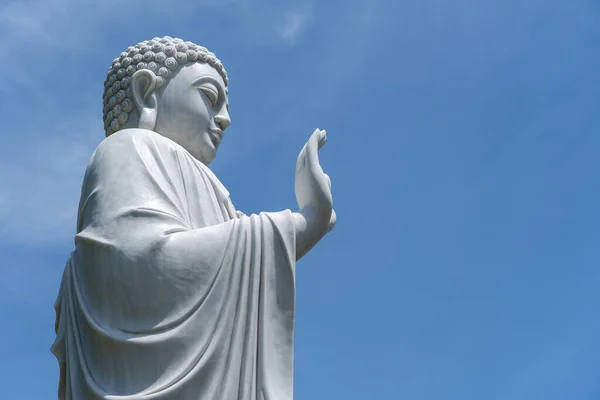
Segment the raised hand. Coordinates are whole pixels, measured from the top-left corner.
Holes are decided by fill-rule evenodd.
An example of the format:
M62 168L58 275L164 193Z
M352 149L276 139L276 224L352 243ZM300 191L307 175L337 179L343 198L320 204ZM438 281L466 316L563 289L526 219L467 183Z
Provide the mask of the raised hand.
M327 137L325 130L316 129L302 149L297 159L295 188L296 196L300 212L294 214L297 234L297 260L305 254L328 232L336 225L336 215L333 209L333 203L331 189L331 180L323 171L319 162L318 150L325 144Z

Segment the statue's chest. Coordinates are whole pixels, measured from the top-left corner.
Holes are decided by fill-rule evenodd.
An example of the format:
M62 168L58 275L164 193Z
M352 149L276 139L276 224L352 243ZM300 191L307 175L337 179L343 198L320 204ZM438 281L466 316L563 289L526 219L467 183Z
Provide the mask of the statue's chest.
M188 223L195 229L218 224L223 223L235 217L235 209L229 197L224 197L222 193L219 193L209 181L199 173L196 173L192 182L186 183L186 199L188 214Z

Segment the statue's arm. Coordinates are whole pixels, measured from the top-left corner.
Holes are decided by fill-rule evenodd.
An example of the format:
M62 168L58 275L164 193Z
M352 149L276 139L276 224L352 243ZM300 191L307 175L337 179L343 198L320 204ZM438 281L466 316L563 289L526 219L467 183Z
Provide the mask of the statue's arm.
M126 205L134 208L157 197L152 193L145 193L154 185L131 185L132 182L143 182L151 176L155 186L169 188L168 177L153 176L158 172L177 168L177 163L168 156L158 157L161 153L169 154L145 132L137 130L128 134L124 132L113 135L100 145L90 166L91 175L95 178L90 180L90 194L94 193L95 182L101 186L112 186L111 194L107 199L111 205L105 204L110 215L116 210L121 210ZM332 229L336 221L336 215L332 208L331 183L319 164L318 149L325 143L326 137L325 131L316 130L299 154L296 171L296 195L300 211L290 214L290 227L294 232L296 259L300 258L316 245L324 235ZM207 242L215 240L214 232L225 232L230 223L225 223L220 227L204 228L193 232L188 230L183 221L180 210L170 210L176 202L171 201L160 205L161 210L146 216L147 219L127 218L118 224L126 222L135 225L143 220L145 224L142 235L153 241L149 236L156 234L169 237L169 244L179 248L196 247L192 245L205 233L212 238ZM155 218L159 222L150 229L148 222ZM155 168L156 163L168 163L161 168ZM244 213L236 212L237 219L244 218ZM120 233L133 231L129 229L119 229ZM144 200L137 204L135 199ZM165 224L165 217L171 222ZM145 213L151 211L146 206ZM168 218L171 213L174 218ZM133 230L138 230L137 226Z

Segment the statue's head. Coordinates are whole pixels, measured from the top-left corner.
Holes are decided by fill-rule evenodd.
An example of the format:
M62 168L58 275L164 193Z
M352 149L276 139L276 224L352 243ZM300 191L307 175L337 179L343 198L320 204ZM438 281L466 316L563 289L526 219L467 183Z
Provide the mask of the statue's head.
M107 136L125 128L138 128L152 130L178 143L204 164L208 164L214 159L224 131L230 124L227 86L228 82L227 74L220 61L205 48L192 43L166 36L139 43L135 46L129 48L114 60L107 74L103 99L104 128Z

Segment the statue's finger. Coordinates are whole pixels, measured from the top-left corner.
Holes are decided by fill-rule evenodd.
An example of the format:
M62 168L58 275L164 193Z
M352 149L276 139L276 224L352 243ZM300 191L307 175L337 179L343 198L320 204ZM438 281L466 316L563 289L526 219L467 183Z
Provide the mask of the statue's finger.
M337 222L337 218L335 210L332 210L332 212L328 229L328 232L330 232L335 226Z
M319 147L319 145L321 137L321 130L320 130L317 128L311 135L308 142L309 146L317 148Z
M310 163L318 163L318 153L319 145L321 137L321 131L318 129L316 129L311 136L308 141L306 145L306 156L308 159L307 161Z
M327 138L327 134L325 130L321 130L320 133L319 139L319 143L318 148L320 149L326 142Z
M298 170L305 166L306 162L306 157L308 142L303 146L303 147L300 152L297 159L296 169Z

